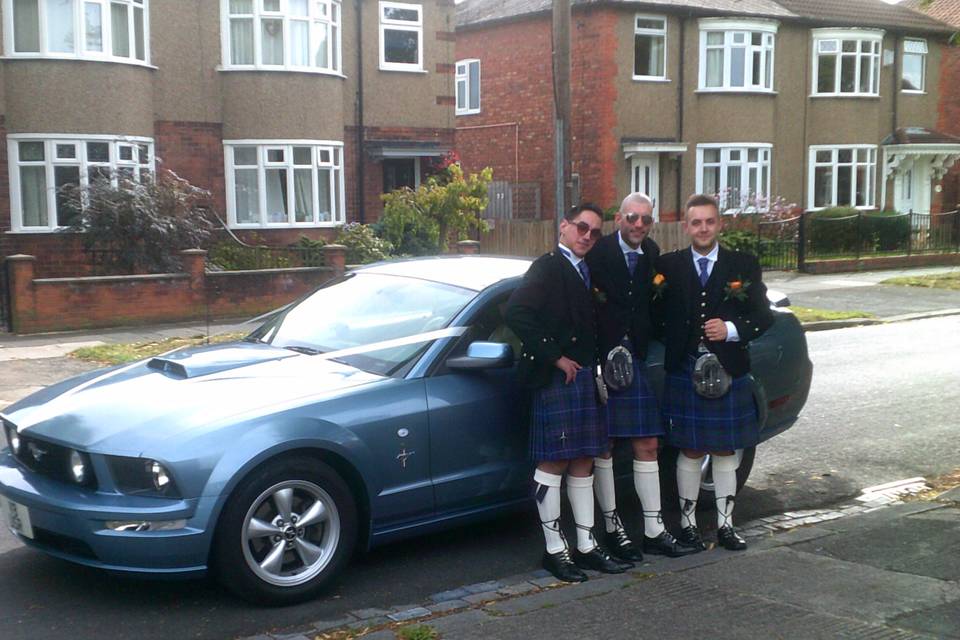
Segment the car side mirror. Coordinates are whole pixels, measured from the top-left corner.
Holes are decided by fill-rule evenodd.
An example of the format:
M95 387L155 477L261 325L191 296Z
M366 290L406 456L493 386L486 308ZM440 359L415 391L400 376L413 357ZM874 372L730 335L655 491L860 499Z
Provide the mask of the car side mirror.
M768 289L767 292L767 297L769 302L773 307L780 308L789 307L791 303L787 295L776 290Z
M450 358L446 362L448 368L456 370L478 370L511 367L514 361L513 350L511 345L503 343L476 341L468 346L466 355Z

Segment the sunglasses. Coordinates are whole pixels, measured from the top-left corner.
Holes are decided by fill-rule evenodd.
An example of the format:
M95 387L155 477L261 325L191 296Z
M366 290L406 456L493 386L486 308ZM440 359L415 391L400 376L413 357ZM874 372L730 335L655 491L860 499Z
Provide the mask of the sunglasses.
M622 215L623 217L629 224L633 225L640 219L644 225L648 226L653 224L654 220L652 215L648 214L642 215L638 213L633 212Z
M579 221L575 223L576 228L579 236L590 234L591 239L596 240L602 236L602 230L599 228L592 228L587 222Z

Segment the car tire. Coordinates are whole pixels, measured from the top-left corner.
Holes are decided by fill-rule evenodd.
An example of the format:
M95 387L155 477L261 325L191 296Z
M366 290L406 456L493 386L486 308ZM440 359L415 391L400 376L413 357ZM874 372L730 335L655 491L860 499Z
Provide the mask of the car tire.
M242 598L257 604L288 605L315 598L350 560L357 538L357 507L349 487L334 469L316 458L304 456L292 456L271 461L256 469L243 479L228 499L217 525L212 559L217 578L226 588Z
M665 508L672 511L679 508L679 501L676 482L676 464L679 450L672 447L664 447L660 453L659 459L660 463L661 489ZM708 511L716 508L709 456L706 456L702 469L701 488L697 506L698 511ZM756 446L742 450L740 464L737 470L737 492L739 493L745 485L752 470L756 453Z

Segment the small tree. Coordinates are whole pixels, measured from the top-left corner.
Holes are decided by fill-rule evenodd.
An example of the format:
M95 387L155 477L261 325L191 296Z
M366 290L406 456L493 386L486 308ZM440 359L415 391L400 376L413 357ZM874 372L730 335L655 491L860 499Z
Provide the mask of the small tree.
M466 176L460 166L454 163L449 165L440 173L427 179L425 183L415 190L404 188L384 195L385 211L381 223L382 235L401 253L420 255L446 251L450 239L465 239L469 230L485 228L485 223L479 219L479 214L488 204L487 190L492 178L492 169L486 168L479 173Z
M122 178L116 187L107 179L94 180L85 188L75 185L64 186L59 194L67 206L79 212L69 231L82 232L82 243L87 250L104 250L109 271L116 273L159 273L175 271L180 268L179 250L204 246L216 224L210 210L211 198L209 192L192 185L172 172L165 170L158 173L154 179L138 183Z

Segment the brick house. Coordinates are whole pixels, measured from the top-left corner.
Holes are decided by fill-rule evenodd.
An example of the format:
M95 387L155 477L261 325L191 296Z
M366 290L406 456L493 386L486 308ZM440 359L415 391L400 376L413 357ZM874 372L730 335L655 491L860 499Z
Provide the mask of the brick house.
M28 253L37 256L37 276L83 274L85 260L75 236L56 232L69 222L56 199L56 187L100 175L139 178L161 166L213 192L224 220L241 235L255 233L263 241L279 245L294 241L301 235L330 237L344 221L376 221L382 210L381 194L400 185L416 185L429 162L453 149L455 120L453 104L454 0L1 0L3 57L0 61L0 226L3 254Z
M585 0L574 2L571 31L572 170L574 187L582 198L610 207L629 191L645 191L655 199L658 219L674 220L684 199L693 192L722 193L726 210L741 210L753 197L782 197L809 210L847 204L861 209L938 210L942 204L937 182L960 154L960 137L947 133L937 111L941 87L957 84L938 72L951 28L922 14L877 0L701 0L697 2ZM542 206L532 215L553 218L553 85L551 62L551 3L544 0L468 0L457 6L457 147L467 170L493 165L496 178L517 183L539 183Z
M960 46L956 45L944 48L940 72L941 80L940 102L938 128L943 132L960 137ZM960 0L933 0L929 5L921 8L920 0L906 0L902 5L921 11L934 18L950 25L955 31L960 32ZM960 208L960 167L955 165L943 180L943 202L945 208Z

